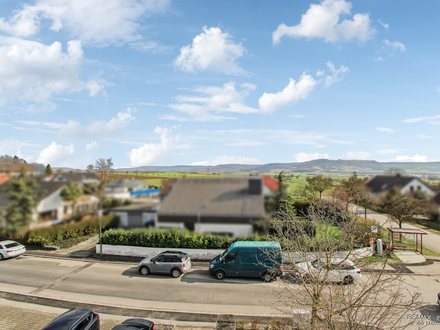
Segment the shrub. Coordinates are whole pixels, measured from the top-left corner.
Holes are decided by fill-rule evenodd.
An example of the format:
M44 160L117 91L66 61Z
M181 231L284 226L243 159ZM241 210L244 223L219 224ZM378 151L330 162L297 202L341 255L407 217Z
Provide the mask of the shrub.
M73 224L58 225L50 227L40 228L28 231L23 240L25 245L42 246L52 245L55 241L60 241L68 239L78 238L84 236L93 235L99 233L99 216L78 222L72 223ZM102 216L102 227L104 231L118 226L119 218L113 215Z
M377 221L371 219L359 218L353 223L356 242L355 243L356 246L361 247L369 246L370 242L370 237L373 237L375 239L382 238L380 239L387 240L387 230L379 226ZM371 226L378 226L378 233L372 233L370 236Z
M192 232L185 230L171 229L145 228L143 229L135 229L128 231L123 229L111 230L106 231L102 237L103 244L136 246L166 248L180 248L203 249L226 249L233 243L237 241L267 241L271 239L267 236L254 235L249 237L239 237L233 238L209 234L201 234Z

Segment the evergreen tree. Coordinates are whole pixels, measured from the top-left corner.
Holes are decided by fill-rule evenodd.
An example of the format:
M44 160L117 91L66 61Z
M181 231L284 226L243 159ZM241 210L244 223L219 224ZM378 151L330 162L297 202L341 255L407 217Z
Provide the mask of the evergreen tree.
M50 175L54 174L53 173L53 169L52 171L50 164L48 164L45 171L45 174Z
M35 180L26 178L26 171L25 166L22 166L19 177L12 177L9 183L9 187L4 190L10 194L8 203L5 210L6 229L10 237L14 237L16 233L26 229L32 220L32 216L36 206L36 203L34 199L40 197L44 192L40 190L37 190L38 186Z

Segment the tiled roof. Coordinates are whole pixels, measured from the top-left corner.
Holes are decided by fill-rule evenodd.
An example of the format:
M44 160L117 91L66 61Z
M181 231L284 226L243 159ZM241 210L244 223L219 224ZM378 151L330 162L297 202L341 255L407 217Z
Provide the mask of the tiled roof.
M25 165L26 167L26 171L29 172L34 172L34 170L33 166L29 164L13 163L4 162L0 162L0 172L20 172L22 166Z
M249 177L229 177L225 178L186 178L178 179L173 185L172 189L166 198L162 203L157 215L177 215L179 216L200 214L204 216L243 217L263 217L265 213L264 206L264 197L262 194L256 195L249 195L248 191L249 185Z
M279 182L274 179L266 175L263 175L263 185L272 190L279 190Z

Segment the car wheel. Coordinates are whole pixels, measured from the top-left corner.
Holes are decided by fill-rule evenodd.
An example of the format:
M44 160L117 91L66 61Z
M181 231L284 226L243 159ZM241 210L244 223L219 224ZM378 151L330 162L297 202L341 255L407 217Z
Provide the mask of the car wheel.
M181 274L180 270L176 269L174 269L171 274L174 278L178 278L182 273Z
M224 272L222 271L217 271L215 275L218 280L221 280L225 278L226 277Z
M0 254L0 260L3 260L4 258L2 254Z
M150 271L148 267L141 267L140 272L141 274L145 276L150 274Z
M269 273L265 273L262 278L264 282L270 282L272 279L271 275Z
M353 281L353 277L349 275L345 276L343 280L343 284L347 285L348 284L352 283Z

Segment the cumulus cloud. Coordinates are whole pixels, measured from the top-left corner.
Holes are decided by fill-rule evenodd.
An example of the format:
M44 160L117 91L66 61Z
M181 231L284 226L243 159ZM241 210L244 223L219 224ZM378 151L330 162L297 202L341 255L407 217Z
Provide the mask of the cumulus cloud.
M218 121L228 119L236 119L235 117L221 116L212 113L239 113L246 114L259 112L259 110L249 107L244 104L244 100L256 86L248 83L242 84L238 90L234 81L230 81L221 87L211 86L199 86L190 90L199 94L195 96L185 95L180 95L175 98L179 103L167 105L169 107L183 113L190 117L182 117L170 115L163 115L159 118L163 119L185 121L189 120L202 121Z
M0 155L16 155L21 154L21 149L23 145L21 142L15 139L11 138L0 141Z
M99 148L99 143L98 145L97 141L93 141L90 143L86 144L86 150L90 150L95 148Z
M339 69L335 69L335 67L333 63L329 61L326 64L332 73L332 75L330 76L326 76L325 81L325 88L330 87L333 83L338 82L342 80L344 76L343 74L346 72L349 72L349 68L342 65Z
M137 166L150 165L155 163L174 149L182 149L182 146L178 146L179 136L170 136L171 130L165 127L161 127L157 126L154 132L160 136L160 143L153 143L145 144L138 148L133 149L128 153L130 158L131 166Z
M50 29L57 32L63 29L74 38L78 38L88 45L97 46L106 46L112 44L119 45L125 43L138 43L143 39L138 31L140 27L140 19L154 14L167 12L171 0L43 0L38 0L32 5L23 5L21 9L15 11L13 16L6 20L3 17L0 21L0 30L17 37L28 37L39 33L42 20L48 20L52 22Z
M375 58L376 61L382 61L390 57L394 57L397 51L398 52L406 52L406 47L402 43L397 41L393 42L388 41L390 40L384 39L382 48L377 51L377 55L378 54Z
M374 128L378 131L390 134L392 134L396 131L390 128L378 127L376 128Z
M340 15L351 15L351 3L341 0L325 0L318 4L312 4L305 14L302 15L300 23L295 26L287 26L283 22L273 34L273 43L278 44L283 36L295 37L296 38L302 37L309 38L321 38L328 42L334 43L340 40L345 41L355 39L363 43L370 39L375 34L375 29L371 27L371 21L368 14L354 14L351 19L345 19L340 22Z
M397 156L395 160L401 162L427 162L429 157L416 154L417 155L411 156Z
M95 121L89 125L84 127L77 121L69 120L65 126L58 131L59 138L81 138L85 139L104 138L108 138L117 136L122 135L124 129L131 121L136 118L132 115L137 110L134 108L127 108L127 112L119 112L116 117L107 122L105 121Z
M195 162L190 165L199 166L214 166L224 164L261 164L261 163L258 159L254 158L241 157L231 156L217 156L215 157L205 161Z
M358 151L360 152L352 152L348 151L342 158L344 159L353 160L372 160L373 158L372 154L368 152Z
M259 105L261 110L266 113L270 113L274 111L278 108L288 104L296 103L298 100L307 98L314 88L318 82L310 75L303 73L300 78L296 83L291 77L289 84L281 91L277 93L265 93L260 97L259 101Z
M247 75L248 73L239 66L237 62L238 58L242 57L247 52L241 43L237 44L232 41L232 36L227 33L223 33L220 28L214 27L208 28L205 26L202 33L196 36L193 40L192 44L181 48L179 56L175 59L174 64L176 68L186 72L194 73L206 70L232 75Z
M313 160L318 159L329 159L329 155L328 153L324 154L316 153L298 153L293 156L296 160L298 162L304 162Z
M49 146L45 148L41 151L38 160L37 158L37 163L48 164L52 164L52 166L62 165L69 157L73 155L75 151L72 143L66 146L52 142Z

